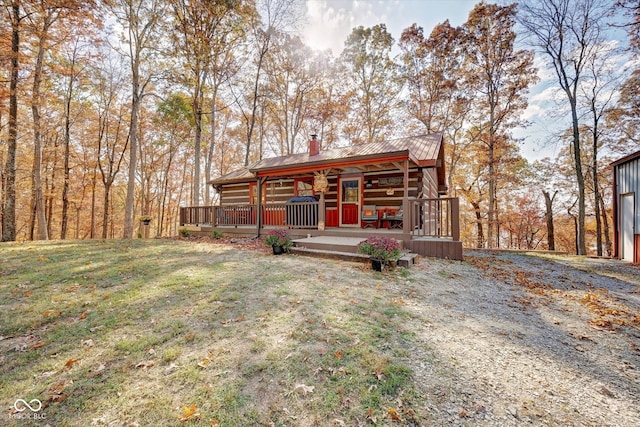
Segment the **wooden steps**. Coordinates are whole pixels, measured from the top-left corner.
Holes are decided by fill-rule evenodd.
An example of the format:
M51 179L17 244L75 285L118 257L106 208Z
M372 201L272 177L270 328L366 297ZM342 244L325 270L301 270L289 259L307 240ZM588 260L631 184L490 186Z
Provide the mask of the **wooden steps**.
M324 236L316 236L292 240L295 245L288 250L292 253L300 255L362 263L369 263L370 259L368 255L358 253L358 247L359 243L367 239L358 237ZM398 265L402 267L409 267L414 264L418 255L405 250L398 261Z

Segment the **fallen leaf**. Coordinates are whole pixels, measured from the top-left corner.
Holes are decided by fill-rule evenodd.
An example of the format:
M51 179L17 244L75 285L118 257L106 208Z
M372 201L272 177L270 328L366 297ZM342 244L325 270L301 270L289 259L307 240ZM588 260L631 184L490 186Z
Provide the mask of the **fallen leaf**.
M195 336L195 334L193 333L188 333L188 334L184 336L185 340L190 341L194 340Z
M390 418L394 421L400 422L402 421L402 417L401 416L396 409L392 408L391 408L386 412L392 417Z
M212 419L210 420L211 426L218 426L220 425L220 421L216 419Z
M339 419L334 419L333 421L334 425L341 426L346 426L345 422Z
M195 404L191 404L191 405L183 407L183 413L181 417L179 419L182 421L188 421L199 417L200 415L198 411L197 407Z
M152 360L147 360L149 361L145 361L138 363L135 367L135 368L139 368L146 369L154 366L155 364L156 363Z
M314 392L314 386L308 386L304 384L299 384L295 386L294 391L301 395L306 396L306 395Z
M66 368L71 368L74 364L78 362L78 359L74 359L72 358L66 361L65 365Z
M87 318L87 314L88 313L84 312L79 316L79 319L83 319L82 320Z
M211 361L212 360L207 357L202 357L197 365L199 367L204 369L210 365Z
M334 352L334 358L338 359L338 360L342 359L344 354L342 349L340 349Z

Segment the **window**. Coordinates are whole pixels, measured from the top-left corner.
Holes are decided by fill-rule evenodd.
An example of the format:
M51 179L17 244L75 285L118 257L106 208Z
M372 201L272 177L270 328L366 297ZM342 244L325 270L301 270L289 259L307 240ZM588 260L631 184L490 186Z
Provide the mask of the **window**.
M314 196L313 183L313 178L304 178L300 179L295 179L295 196Z

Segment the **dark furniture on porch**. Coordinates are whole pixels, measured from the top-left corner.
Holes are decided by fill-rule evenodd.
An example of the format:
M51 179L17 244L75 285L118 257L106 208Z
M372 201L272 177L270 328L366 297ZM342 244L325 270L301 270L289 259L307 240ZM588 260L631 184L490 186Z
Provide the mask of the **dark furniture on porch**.
M362 218L363 228L372 227L379 228L378 212L375 205L363 205Z

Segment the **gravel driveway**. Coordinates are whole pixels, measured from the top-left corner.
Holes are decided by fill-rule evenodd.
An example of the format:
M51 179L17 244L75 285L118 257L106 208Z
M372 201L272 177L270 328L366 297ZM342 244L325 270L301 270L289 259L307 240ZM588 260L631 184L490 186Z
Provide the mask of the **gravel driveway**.
M584 426L640 426L640 268L619 261L572 257L536 256L507 252L466 251L464 263L425 259L412 269L418 278L417 283L395 289L407 302L407 309L414 314L411 327L416 333L411 355L405 362L412 367L418 384L425 397L425 410L433 416L432 425L475 425L498 426L543 425Z

